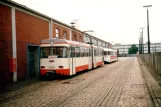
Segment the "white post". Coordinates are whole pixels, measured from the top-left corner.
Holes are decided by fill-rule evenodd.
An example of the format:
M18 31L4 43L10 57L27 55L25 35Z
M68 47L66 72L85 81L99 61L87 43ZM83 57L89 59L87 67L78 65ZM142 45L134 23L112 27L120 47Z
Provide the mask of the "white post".
M70 29L69 34L69 40L72 40L72 30L70 28L69 31Z
M52 20L50 20L49 23L49 39L53 38L53 29Z
M13 6L11 9L12 23L12 57L16 59L16 71L14 72L13 73L13 82L17 82L17 52L16 41L16 29L15 16L15 9Z

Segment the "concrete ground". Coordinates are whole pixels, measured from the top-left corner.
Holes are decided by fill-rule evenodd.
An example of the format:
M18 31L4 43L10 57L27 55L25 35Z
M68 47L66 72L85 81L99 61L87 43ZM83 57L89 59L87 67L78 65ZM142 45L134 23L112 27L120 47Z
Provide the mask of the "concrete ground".
M102 67L79 74L70 78L60 80L48 81L42 81L38 82L18 88L14 90L9 91L0 94L0 107L32 107L30 106L37 107L37 106L42 107L44 106L51 107L100 107L154 107L153 100L149 91L147 83L141 70L140 65L136 57L134 58L121 58L116 62L109 64L107 64Z

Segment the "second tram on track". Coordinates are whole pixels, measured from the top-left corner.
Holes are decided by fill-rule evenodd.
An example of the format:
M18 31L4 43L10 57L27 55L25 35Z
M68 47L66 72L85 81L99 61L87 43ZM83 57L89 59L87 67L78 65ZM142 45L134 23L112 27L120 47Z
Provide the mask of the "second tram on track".
M41 51L40 58L40 76L44 76L46 75L50 78L52 78L53 75L63 75L70 76L76 74L77 72L81 72L81 71L90 69L95 68L98 66L104 65L103 48L89 44L82 43L73 41L71 41L64 39L58 39L54 38L52 39L46 39L41 41L40 50Z
M104 53L104 63L110 63L118 60L117 51L118 50L108 49L110 48L105 48L103 49Z

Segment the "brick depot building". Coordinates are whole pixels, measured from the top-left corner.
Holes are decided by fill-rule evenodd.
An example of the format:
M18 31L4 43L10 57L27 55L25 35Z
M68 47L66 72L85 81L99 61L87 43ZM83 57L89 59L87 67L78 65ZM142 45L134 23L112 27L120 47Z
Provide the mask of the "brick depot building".
M85 33L59 21L45 15L19 4L12 1L5 0L3 1L4 0L0 1L0 86L3 86L9 83L24 80L33 77L38 77L39 75L39 47L41 39L56 38L54 37L60 38L64 38L70 40L82 42L92 42L96 45L104 47L106 47L110 46L109 43L104 41Z

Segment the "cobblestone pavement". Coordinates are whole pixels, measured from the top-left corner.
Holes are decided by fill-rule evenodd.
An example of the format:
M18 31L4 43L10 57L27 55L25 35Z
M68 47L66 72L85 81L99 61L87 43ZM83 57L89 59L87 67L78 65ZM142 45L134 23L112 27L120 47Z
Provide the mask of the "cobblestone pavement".
M35 107L39 106L40 107L44 106L55 107L59 106L62 107L81 107L108 106L112 107L114 106L118 106L125 107L123 106L132 107L142 107L153 106L153 104L149 95L145 81L142 75L136 58L121 58L119 61L115 62L81 74L68 79L57 81L52 81L46 82L47 85L42 84L42 87L37 89L38 90L33 89L34 85L30 86L29 88L25 87L22 89L11 92L14 93L21 93L26 91L24 90L31 90L26 93L21 94L14 97L16 94L12 94L13 98L3 101L0 102L0 107L23 107L23 106L27 107L31 107L31 106ZM9 98L9 94L5 98ZM41 84L37 85L41 87Z

